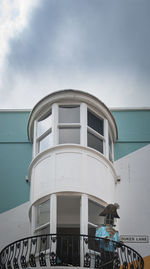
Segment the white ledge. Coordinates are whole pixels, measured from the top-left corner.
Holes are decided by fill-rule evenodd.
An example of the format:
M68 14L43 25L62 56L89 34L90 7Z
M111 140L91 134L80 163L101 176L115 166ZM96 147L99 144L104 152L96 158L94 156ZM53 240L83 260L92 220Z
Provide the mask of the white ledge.
M117 182L117 175L114 166L111 161L110 161L101 153L97 151L92 148L88 147L86 147L76 144L59 144L59 145L52 147L42 152L37 155L36 156L32 161L29 167L28 171L28 175L29 181L30 181L32 169L35 164L41 159L42 159L48 155L49 153L57 151L63 149L67 150L70 149L77 149L83 150L85 151L93 154L100 159L101 159L111 168L113 175L115 179L115 185Z

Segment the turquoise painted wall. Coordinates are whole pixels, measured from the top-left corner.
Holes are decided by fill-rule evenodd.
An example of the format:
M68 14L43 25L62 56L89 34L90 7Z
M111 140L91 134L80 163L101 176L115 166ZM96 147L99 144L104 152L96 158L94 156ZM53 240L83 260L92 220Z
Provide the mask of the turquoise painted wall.
M27 132L27 125L29 114L29 112L15 112L9 111L11 112L0 112L0 173L0 179L1 183L0 194L0 213L4 212L17 206L29 200L29 184L25 180L25 178L28 173L28 167L31 161L32 155L32 144L28 141Z
M118 139L115 144L114 147L114 154L115 160L116 160L145 146L150 143L150 110L118 110L118 112L116 108L115 112L113 109L112 113L115 119L117 125L118 131Z
M0 112L0 179L1 183L0 194L0 213L4 212L17 206L29 200L29 184L25 182L25 178L28 173L28 168L31 161L32 155L32 144L28 141L27 132L27 125L29 114L29 112L12 111L8 112ZM112 111L112 113L116 121L118 129L118 139L116 142L114 147L115 159L116 160L140 148L145 146L150 143L150 110L118 110Z

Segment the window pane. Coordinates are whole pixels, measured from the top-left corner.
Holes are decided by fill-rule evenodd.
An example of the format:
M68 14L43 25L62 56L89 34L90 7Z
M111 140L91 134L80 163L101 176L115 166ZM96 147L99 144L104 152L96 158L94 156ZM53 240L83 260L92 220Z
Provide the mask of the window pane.
M75 107L69 106L60 106L59 109L59 123L79 123L80 121L80 107L78 106L73 106Z
M88 228L88 234L91 236L95 236L96 231L96 227L93 226L96 225L99 227L103 225L104 223L104 217L98 215L102 212L103 208L102 206L95 202L90 200L88 200L88 223L89 221ZM89 241L89 248L92 249L93 249L92 243L91 245Z
M48 234L50 233L50 225L47 226L39 231L40 236L41 235ZM48 242L48 239L47 240Z
M80 128L67 128L63 127L65 128L60 128L59 131L59 142L60 144L67 143L73 143L80 144Z
M103 120L97 117L92 113L89 111L88 112L88 126L90 127L96 131L100 134L103 135Z
M52 126L52 115L50 111L46 116L39 120L37 124L37 137L38 137L44 133L46 131Z
M100 225L104 224L104 218L98 215L103 211L103 207L97 203L93 201L89 200L88 201L88 221L93 224L100 226Z
M50 200L48 200L44 202L37 206L37 212L36 223L36 227L38 227L46 223L50 222Z
M39 152L42 152L47 149L51 147L52 147L52 135L50 132L48 135L41 140L40 139L39 146Z
M57 224L59 228L65 228L70 228L70 232L72 227L73 228L80 227L80 197L72 196L58 196L57 199ZM69 233L69 229L68 229L68 233ZM60 230L63 231L63 230L64 229Z
M92 133L88 132L88 147L94 148L95 149L102 153L103 153L103 140L102 140L94 135Z
M113 146L112 141L109 135L109 159L112 163L113 162L112 149L112 144Z
M43 241L41 239L40 246L41 250L45 250L49 248L50 237L48 236L44 238L47 240ZM41 229L38 231L38 235L41 235L50 234L50 225L46 226L46 227Z
M110 136L109 137L109 150L112 154L112 142Z

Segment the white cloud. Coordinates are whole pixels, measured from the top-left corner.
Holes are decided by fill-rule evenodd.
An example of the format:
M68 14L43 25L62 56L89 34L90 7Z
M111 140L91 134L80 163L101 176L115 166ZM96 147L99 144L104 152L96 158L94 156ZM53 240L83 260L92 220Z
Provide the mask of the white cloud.
M149 10L146 5L141 4L135 12L134 5L123 4L119 0L117 5L111 4L104 0L91 2L90 0L79 1L69 0L2 0L2 10L0 16L1 30L0 39L0 69L1 79L0 90L3 97L0 102L0 106L4 108L32 108L41 98L55 90L69 88L85 90L101 99L108 106L139 106L148 105L150 96L149 89L149 77L150 64L148 50L150 42L150 36L146 33L150 22L148 13L146 16L144 11ZM140 11L143 6L143 13Z
M9 51L9 40L15 36L19 35L22 30L26 27L30 13L35 6L37 6L37 5L39 1L37 0L1 0L0 21L0 71L2 71L3 66L5 62L5 58L7 54Z
M137 80L136 74L124 74L117 72L112 73L107 71L102 73L90 73L77 71L76 69L72 70L68 70L68 74L66 75L66 70L61 72L56 70L48 69L47 72L40 74L40 69L36 77L27 77L24 80L24 76L20 76L20 74L16 74L15 83L15 90L9 91L9 99L7 93L3 95L3 102L1 102L1 108L19 108L32 109L33 107L39 100L52 92L57 91L63 89L74 89L86 91L96 96L109 107L137 107L137 106L141 107L141 103L144 103L144 106L149 106L150 92L145 84L145 91L147 91L147 96L145 101L145 94L142 92L141 87Z

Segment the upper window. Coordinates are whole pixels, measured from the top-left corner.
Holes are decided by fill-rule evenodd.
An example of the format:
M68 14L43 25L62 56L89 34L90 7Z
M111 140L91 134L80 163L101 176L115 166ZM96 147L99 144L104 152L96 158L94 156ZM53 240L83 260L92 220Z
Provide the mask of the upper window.
M52 114L50 110L49 112L38 120L37 127L37 137L41 136L41 135L47 131L51 126L52 125L51 121L52 123Z
M78 106L59 106L59 123L79 123L80 121L80 107Z
M59 130L59 144L67 143L71 143L80 144L80 106L59 106L59 122L58 126Z
M98 118L98 117L88 110L88 126L90 127L100 134L103 135L104 131L102 130L104 129L103 126L103 119Z
M102 153L103 153L104 135L104 120L96 116L95 114L88 110L87 115L88 128L87 139L87 144L88 146L97 150Z
M37 119L37 123L35 145L35 154L39 153L59 144L80 144L94 149L105 155L109 160L113 162L113 141L111 133L108 124L105 124L106 121L90 108L88 109L86 104L80 103L82 104L56 104L53 106Z
M52 145L52 116L51 109L49 112L42 117L37 121L37 149L38 153L39 153L51 147Z

